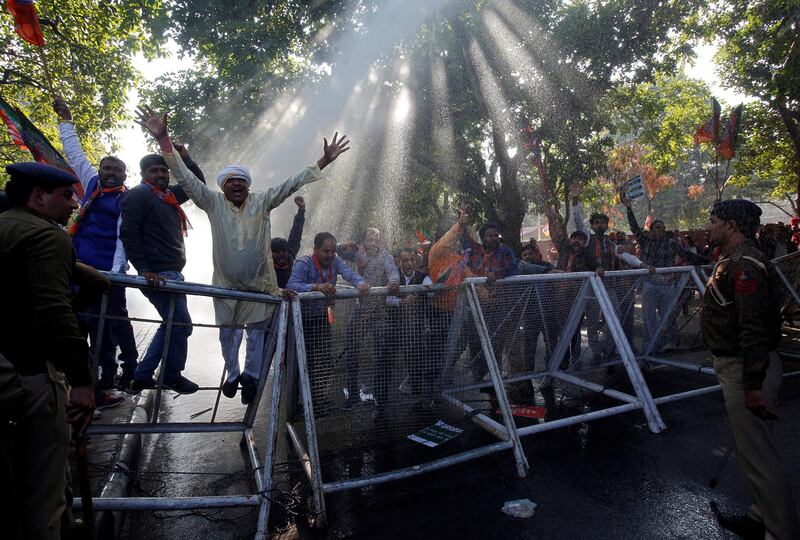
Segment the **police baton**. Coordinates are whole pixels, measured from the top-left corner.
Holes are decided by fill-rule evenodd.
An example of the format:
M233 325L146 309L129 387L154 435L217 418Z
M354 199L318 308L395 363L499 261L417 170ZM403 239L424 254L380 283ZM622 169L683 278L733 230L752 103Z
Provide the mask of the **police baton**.
M96 537L96 527L92 501L89 470L88 450L85 434L79 434L77 430L73 430L74 439L76 451L76 460L82 505L84 537L89 540L94 540Z

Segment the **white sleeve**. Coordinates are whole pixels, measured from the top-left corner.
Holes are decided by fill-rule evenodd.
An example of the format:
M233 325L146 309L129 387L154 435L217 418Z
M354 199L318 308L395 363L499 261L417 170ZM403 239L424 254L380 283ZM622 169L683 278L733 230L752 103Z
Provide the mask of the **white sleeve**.
M636 268L642 267L643 262L636 256L626 252L621 252L617 251L617 257L627 264Z
M120 235L122 220L121 214L117 222L117 238L111 271L119 273L126 273L128 269L127 259L123 244Z
M82 187L86 190L89 183L94 177L98 176L98 172L96 168L89 163L75 130L74 124L70 122L61 122L58 127L59 131L59 135L67 161L80 180Z
M586 234L587 238L585 245L588 246L590 238L589 235L591 234L587 227L585 223L581 205L578 204L571 207L571 214L572 220L571 220L576 231L581 231Z
M306 167L286 180L282 184L268 189L266 193L266 198L268 206L267 210L270 211L277 207L288 197L293 193L306 184L319 180L323 175L317 164L313 164Z
M188 169L183 160L177 152L172 152L162 152L163 157L169 168L171 173L176 180L179 186L182 187L188 197L201 209L206 211L210 208L215 193L207 187L203 182L198 179L192 171Z

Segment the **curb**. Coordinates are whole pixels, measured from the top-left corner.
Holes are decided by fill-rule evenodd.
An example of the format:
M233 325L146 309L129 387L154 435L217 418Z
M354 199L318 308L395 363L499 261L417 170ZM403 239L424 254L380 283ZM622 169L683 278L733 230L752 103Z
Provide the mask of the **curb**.
M130 472L136 469L141 449L141 433L129 433L125 435L111 472L101 492L100 497L127 497L130 478ZM118 511L107 510L98 512L97 523L98 538L118 538L125 518L125 511ZM149 391L138 396L136 405L129 421L130 424L140 424L147 423L151 415L154 402L154 392Z

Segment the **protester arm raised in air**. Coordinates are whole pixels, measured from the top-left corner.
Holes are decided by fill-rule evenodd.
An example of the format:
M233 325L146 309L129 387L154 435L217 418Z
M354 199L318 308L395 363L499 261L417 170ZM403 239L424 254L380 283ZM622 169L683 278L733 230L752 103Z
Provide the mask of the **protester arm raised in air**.
M88 160L77 135L70 111L65 102L60 98L56 97L53 106L60 119L60 122L58 127L59 135L66 158L69 164L79 179L84 190L88 189L89 182L98 176L98 171Z
M305 219L305 202L303 196L296 196L294 199L295 204L298 206L298 210L293 220L293 224L287 240L290 256L294 259L299 251Z

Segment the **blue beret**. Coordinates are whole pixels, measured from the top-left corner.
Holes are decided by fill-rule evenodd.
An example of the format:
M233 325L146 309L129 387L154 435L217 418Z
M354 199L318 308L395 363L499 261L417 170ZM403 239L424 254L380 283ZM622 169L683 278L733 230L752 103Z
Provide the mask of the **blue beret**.
M67 185L71 185L79 181L75 176L57 167L36 162L20 162L6 166L6 171L10 176L10 180L21 183L28 183L36 186L45 187L54 187Z
M762 213L761 207L750 201L745 199L730 199L732 200L719 201L714 204L711 213L721 219L727 220L748 219L756 219L760 217Z

